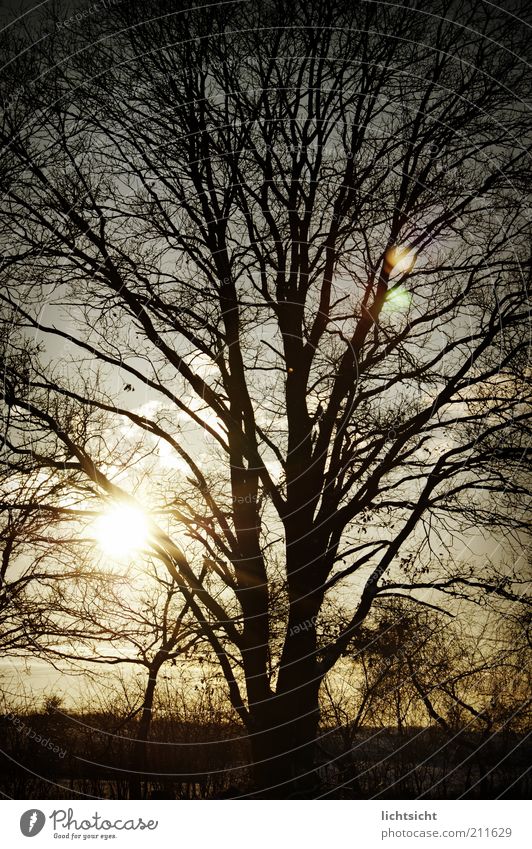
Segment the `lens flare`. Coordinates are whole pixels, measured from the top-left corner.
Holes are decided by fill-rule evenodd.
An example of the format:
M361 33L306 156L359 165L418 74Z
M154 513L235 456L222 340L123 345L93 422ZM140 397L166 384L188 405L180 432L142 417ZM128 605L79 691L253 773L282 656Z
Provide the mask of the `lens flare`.
M385 268L389 275L396 274L406 274L412 270L416 261L416 254L412 251L405 247L396 246L387 250L385 257Z
M383 307L383 311L388 313L395 312L403 312L407 310L411 303L412 299L411 293L402 287L398 286L391 289L387 292L385 301Z

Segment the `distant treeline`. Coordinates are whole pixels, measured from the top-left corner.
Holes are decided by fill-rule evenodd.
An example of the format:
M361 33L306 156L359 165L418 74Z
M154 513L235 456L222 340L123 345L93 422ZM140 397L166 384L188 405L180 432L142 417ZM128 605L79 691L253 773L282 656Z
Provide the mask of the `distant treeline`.
M147 754L139 753L137 741L138 722L134 718L124 723L121 717L102 713L32 713L0 715L0 791L11 798L172 798L221 798L244 797L252 794L249 744L237 723L198 723L164 719L154 720ZM524 737L514 732L492 734L467 731L448 733L439 727L429 726L425 728L391 729L360 729L346 747L345 738L336 728L323 728L320 736L316 769L316 796L326 798L414 798L422 794L427 798L528 798L532 790L532 779L527 769L532 752Z

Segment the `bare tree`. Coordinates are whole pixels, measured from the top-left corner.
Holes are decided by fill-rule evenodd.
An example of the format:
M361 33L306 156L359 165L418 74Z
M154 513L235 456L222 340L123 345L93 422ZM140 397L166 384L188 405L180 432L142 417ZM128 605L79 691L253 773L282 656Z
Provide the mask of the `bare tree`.
M41 632L46 614L46 601L54 589L61 592L80 576L73 556L75 539L76 511L60 507L61 500L69 491L69 476L58 478L51 470L38 470L32 460L14 464L0 462L0 540L1 554L0 577L0 644L4 657L23 657L34 652L36 635ZM49 554L51 548L63 552L65 559L50 561Z
M164 666L178 666L177 675L183 669L192 650L200 641L201 636L172 576L166 577L154 563L147 563L137 554L137 568L129 564L121 569L101 570L88 565L68 583L51 582L51 589L41 612L39 633L35 635L32 648L41 657L55 663L70 664L83 671L93 666L108 671L118 666L131 672L142 671L144 675L141 695L129 713L128 720L138 718L131 754L130 796L140 799L146 792L147 775L150 769L149 744L157 683Z
M477 731L506 730L510 719L512 728L526 728L529 710L528 663L523 648L516 639L501 639L500 628L508 628L508 613L485 612L471 621L470 612L454 617L413 604L409 599L381 599L374 609L370 625L360 632L342 668L337 673L347 681L342 698L337 702L337 688L329 683L325 691L338 726L345 725L346 743L361 726L394 727L400 729L430 722L449 732L464 727Z
M151 551L168 568L220 663L232 704L250 733L258 792L279 796L311 793L320 683L353 641L379 596L397 594L440 605L488 592L510 600L522 592L524 576L518 562L502 576L487 563L448 558L470 529L518 547L526 527L529 416L526 285L530 279L530 86L517 2L515 14L469 0L395 5L272 1L261 4L227 4L185 10L170 3L135 2L112 10L107 18L58 26L43 53L14 48L5 74L9 98L1 123L4 308L16 332L40 334L47 358L24 373L13 356L6 361L3 394L12 455L30 451L42 466L73 468L100 495L130 501L135 498L134 481L96 459L109 431L80 439L74 413L89 409L111 416L115 437L126 424L171 453L182 472L160 470L161 486L138 498L151 514ZM334 604L340 591L350 599L350 613L339 634L319 640L324 601ZM286 586L281 627L269 593L272 586ZM87 379L96 363L107 371L98 389ZM70 420L58 413L65 398L73 412ZM179 539L185 531L192 547L188 558ZM142 389L144 406L130 399Z
M0 641L4 657L19 658L38 657L65 671L73 667L86 674L89 667L113 669L118 665L133 670L145 669L146 677L142 697L129 718L139 716L131 762L131 792L135 799L141 791L140 773L149 769L148 746L157 680L162 667L186 656L201 636L175 581L162 565L137 551L133 563L128 559L116 562L113 557L97 550L97 540L91 538L104 505L83 490L80 501L84 508L65 505L65 499L71 499L76 483L35 462L33 456L14 457L16 451L4 456L5 463L0 489L0 540L3 546L0 574ZM204 563L200 576L203 581L207 567ZM89 417L85 417L83 425L88 426Z

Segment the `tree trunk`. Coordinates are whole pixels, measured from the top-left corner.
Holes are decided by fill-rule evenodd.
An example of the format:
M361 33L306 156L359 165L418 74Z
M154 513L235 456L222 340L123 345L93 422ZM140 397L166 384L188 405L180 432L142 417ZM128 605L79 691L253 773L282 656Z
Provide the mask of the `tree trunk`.
M140 721L135 741L132 750L132 771L129 782L129 799L138 799L145 798L147 789L146 774L149 767L148 744L152 715L154 697L158 674L161 664L157 658L148 669L149 675L144 696Z
M316 662L316 639L315 622L320 599L314 599L314 605L307 596L303 605L292 604L279 672L276 692L263 702L250 707L250 734L257 794L264 798L313 798L318 792L318 777L315 767L316 739L320 714L318 696L321 679Z
M319 719L318 688L312 683L298 692L275 694L263 705L251 711L250 739L252 752L255 788L253 795L259 798L314 798L317 793L318 782L315 767L316 738Z

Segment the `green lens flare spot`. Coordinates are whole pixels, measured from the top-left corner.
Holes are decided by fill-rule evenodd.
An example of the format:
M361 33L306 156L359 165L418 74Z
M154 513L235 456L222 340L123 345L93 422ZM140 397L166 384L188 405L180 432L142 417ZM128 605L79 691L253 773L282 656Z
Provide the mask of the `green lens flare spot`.
M382 311L386 313L395 313L407 311L412 301L412 294L403 287L397 287L389 290L386 296Z

